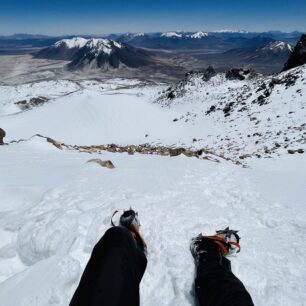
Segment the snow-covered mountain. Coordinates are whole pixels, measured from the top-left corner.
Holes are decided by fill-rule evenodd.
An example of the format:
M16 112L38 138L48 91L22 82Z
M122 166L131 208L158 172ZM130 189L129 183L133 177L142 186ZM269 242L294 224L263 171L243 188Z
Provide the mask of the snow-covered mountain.
M207 32L199 31L198 32L194 32L190 33L189 32L185 33L181 32L166 32L161 34L160 37L169 38L173 38L180 39L182 38L187 39L191 38L192 39L201 39L208 36L209 35Z
M71 62L68 66L71 69L88 68L86 67L95 68L118 68L123 65L127 67L136 68L142 67L156 64L151 53L147 51L130 46L126 44L121 43L104 39L90 39L86 44L86 45L77 52Z
M215 30L211 32L214 33L223 33L238 34L236 33L242 34L246 34L250 32L243 30L239 30L225 29L221 29L219 30Z
M284 52L291 52L293 51L293 47L289 44L281 41L274 41L276 42L272 42L265 46L257 50L266 51L272 51L273 53Z
M62 47L70 49L74 48L78 48L79 49L85 46L88 41L87 39L80 37L73 37L75 38L68 39L64 39L59 41L54 44L54 47L58 48Z
M35 56L40 58L57 59L63 59L72 61L68 65L68 69L93 68L117 68L121 65L128 67L136 68L155 64L151 53L141 49L136 48L124 43L117 42L113 40L105 39L86 39L77 37L75 38L62 40L57 42L53 45L38 52Z
M254 62L258 63L260 62L264 64L265 63L269 64L267 63L275 62L280 64L278 65L282 65L283 62L284 64L291 54L293 50L293 48L291 45L281 41L277 41L275 42L271 42L269 43L265 46L257 49L253 51L254 50L246 50L245 58L243 60L250 63Z
M161 37L170 38L183 38L183 34L182 33L172 32L164 32L166 33L163 33L162 32Z
M226 67L245 67L254 69L259 72L267 74L281 71L284 64L288 59L292 52L292 46L286 42L278 41L265 37L256 37L252 39L239 38L240 42L235 39L236 43L241 45L242 47L229 50L223 53L215 54L206 56L206 60L209 65L219 61Z
M56 42L56 43L49 47L43 49L34 54L34 57L39 58L55 59L60 60L71 60L78 50L84 47L88 41L87 39L80 37L73 37L75 38L68 39L64 39Z
M207 37L209 34L206 32L198 31L200 32L196 32L190 35L190 38L196 39L200 39L204 37Z

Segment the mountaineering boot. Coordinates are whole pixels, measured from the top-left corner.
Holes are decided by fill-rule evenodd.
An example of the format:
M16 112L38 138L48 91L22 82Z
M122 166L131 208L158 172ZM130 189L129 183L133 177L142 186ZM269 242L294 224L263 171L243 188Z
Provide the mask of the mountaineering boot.
M200 234L196 237L192 239L190 247L191 252L198 266L202 262L212 261L216 261L223 265L228 269L231 269L229 260L224 257L240 252L240 247L239 242L240 238L236 230L231 230L227 227L226 229L216 231L216 234L212 236L204 236Z
M239 243L240 238L236 231L226 228L223 230L216 231L215 235L209 236L204 236L201 234L192 239L190 246L191 252L195 260L196 267L195 290L196 296L198 300L198 305L213 306L217 305L221 306L229 305L234 306L254 306L250 295L242 283L231 271L231 262L227 257L230 255L238 252L240 248Z
M222 260L222 256L218 247L213 241L213 240L206 238L200 234L199 235L192 239L190 246L190 250L195 260L197 266L199 266L201 262L202 263L210 261L215 261L221 264Z
M125 227L132 231L139 231L140 225L140 223L138 217L138 213L136 212L132 209L126 211L125 210L121 216L119 221L121 226Z
M139 232L140 226L141 226L138 217L138 213L136 212L131 208L128 210L123 212L120 217L118 223L117 221L117 225L114 224L113 219L113 218L118 211L114 212L111 220L111 224L114 226L121 226L126 228L129 229L132 235L136 241L138 245L144 252L146 254L147 250L147 247L145 242L143 238Z

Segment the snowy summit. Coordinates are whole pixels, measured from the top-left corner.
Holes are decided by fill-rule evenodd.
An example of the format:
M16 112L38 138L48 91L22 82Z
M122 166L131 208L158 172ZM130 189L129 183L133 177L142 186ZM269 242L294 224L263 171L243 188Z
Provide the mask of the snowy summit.
M71 49L72 48L81 48L85 46L88 41L87 39L80 37L73 37L75 38L68 39L64 39L59 41L54 44L55 47L60 47L64 46Z
M243 30L237 30L225 29L221 29L219 30L215 30L211 32L216 33L236 33L245 34L250 32Z
M174 32L164 32L166 33L162 33L161 36L161 37L172 38L181 38L184 36L180 33Z
M202 39L200 38L206 37L209 35L207 34L209 33L200 31L195 33L189 36L192 38L195 39Z
M275 41L277 42L272 42L268 44L268 45L261 49L264 50L269 50L275 52L284 51L288 51L288 49L291 53L293 50L292 46L290 44L280 41Z
M87 42L84 46L89 49L90 49L90 52L93 53L98 54L102 52L103 53L110 54L113 52L113 48L114 46L117 48L122 48L122 46L120 43L106 39L91 39L87 41Z

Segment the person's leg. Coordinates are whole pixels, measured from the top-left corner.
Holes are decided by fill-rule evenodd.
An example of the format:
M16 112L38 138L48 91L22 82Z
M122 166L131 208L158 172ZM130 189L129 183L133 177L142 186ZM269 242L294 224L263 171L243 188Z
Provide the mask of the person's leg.
M139 285L145 270L147 262L146 257L129 230L123 227L116 226L108 230L94 248L90 259L85 269L77 289L69 305L72 306L99 306L103 305L112 306L120 306L124 305L135 306L139 306Z
M192 251L196 261L197 269L195 284L195 290L200 306L254 306L251 297L242 283L232 272L230 262L227 258L223 257L217 244L213 242L213 240L203 238L197 242Z

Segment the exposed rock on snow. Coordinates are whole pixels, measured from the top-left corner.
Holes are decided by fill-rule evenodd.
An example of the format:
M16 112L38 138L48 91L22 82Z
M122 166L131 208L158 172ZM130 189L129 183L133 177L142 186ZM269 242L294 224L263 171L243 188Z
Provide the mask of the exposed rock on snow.
M91 159L86 162L88 163L96 163L100 165L101 167L105 167L110 169L114 169L115 167L111 161L109 160L104 161L100 159Z
M224 155L219 155L213 151L207 148L203 148L195 150L191 149L187 149L183 147L168 146L162 146L152 145L148 143L144 144L136 145L130 145L124 146L115 144L97 145L86 146L76 145L72 145L60 142L48 137L43 136L37 133L28 139L23 139L15 140L10 142L11 144L18 143L26 142L30 141L35 138L43 138L54 146L58 149L63 150L63 149L82 152L83 153L95 153L100 154L104 151L115 153L128 153L130 156L136 153L148 155L153 155L168 156L172 157L176 156L183 155L187 157L193 157L200 158L204 160L208 160L218 162L222 159L225 160L230 161L238 165L243 165L238 159L225 157ZM111 161L103 161L100 159L92 159L86 162L94 162L99 164L104 167L115 168L115 166L111 164ZM193 143L198 140L193 139Z
M295 47L292 54L288 60L285 64L283 70L284 71L300 66L306 64L306 34L303 34L300 40Z
M177 84L169 87L155 102L173 110L181 110L181 116L174 119L175 123L182 121L187 124L209 126L210 131L209 136L215 139L213 147L218 147L224 155L238 153L244 158L254 156L255 157L270 156L290 146L305 144L305 136L306 107L304 98L306 85L306 65L277 75L266 77L261 76L249 70L233 69L224 74L220 73L211 77L207 77L207 71L187 74L184 80ZM223 113L223 120L219 114ZM204 142L200 140L197 145ZM294 121L294 127L290 123ZM242 126L246 126L243 131ZM207 144L208 139L204 140Z
M255 72L255 71L247 69L248 70L240 69L231 69L227 71L225 75L228 80L244 80L247 78L253 78L258 75Z
M298 153L303 154L304 153L304 149L300 149L292 150L294 149L289 149L288 152L289 154L293 154Z
M49 99L45 97L41 96L37 97L30 98L27 102L27 100L24 100L16 102L15 103L21 110L25 111L35 107L40 106L47 102Z
M3 145L4 143L4 141L3 140L6 135L6 133L1 127L0 130L0 145Z
M46 137L47 142L51 143L53 145L57 148L61 150L62 150L62 144L59 142L49 137ZM40 134L39 137L42 137Z

